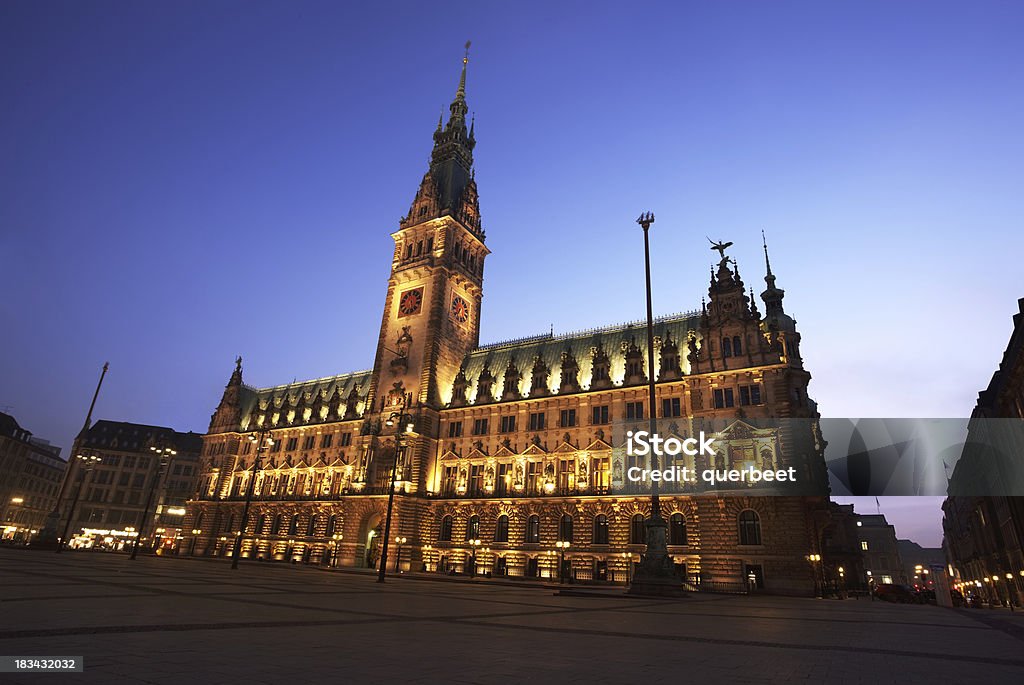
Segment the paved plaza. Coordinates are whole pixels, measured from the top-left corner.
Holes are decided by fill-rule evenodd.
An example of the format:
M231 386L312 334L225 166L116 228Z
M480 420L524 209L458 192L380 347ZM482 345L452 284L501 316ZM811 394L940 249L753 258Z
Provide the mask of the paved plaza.
M552 588L400 578L378 586L371 575L252 562L233 572L225 561L142 557L133 562L123 555L85 552L59 554L0 548L0 655L85 657L83 674L0 675L4 683L271 683L338 682L375 683L638 682L651 676L654 682L728 683L810 682L847 683L1009 683L1024 680L1024 617L999 610L961 610L874 602L704 595L669 601L593 596L556 596Z

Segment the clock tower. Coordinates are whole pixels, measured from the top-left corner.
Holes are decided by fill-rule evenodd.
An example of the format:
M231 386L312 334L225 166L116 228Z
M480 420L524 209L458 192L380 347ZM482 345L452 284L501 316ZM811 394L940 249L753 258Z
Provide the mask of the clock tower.
M421 181L409 211L392 235L395 247L367 405L369 414L385 419L405 403L415 419L415 432L420 439L437 438L438 412L445 404L463 358L479 344L479 322L484 264L488 252L481 223L472 154L475 144L473 121L467 122L468 109L465 98L468 49L447 123L440 119L434 133L430 166Z

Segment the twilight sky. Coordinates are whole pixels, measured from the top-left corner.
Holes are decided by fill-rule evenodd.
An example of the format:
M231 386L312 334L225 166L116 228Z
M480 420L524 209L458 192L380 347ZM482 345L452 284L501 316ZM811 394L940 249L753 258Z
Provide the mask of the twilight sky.
M454 95L463 42L473 39L467 99L477 118L476 168L488 245L482 341L614 323L643 316L642 239L633 219L648 208L658 215L652 232L655 312L667 313L699 307L713 255L704 236L729 240L746 282L763 289L760 229L767 231L774 269L802 333L812 392L824 416L965 416L1000 361L1024 282L1017 258L1023 250L1024 44L1019 40L1024 5L1006 2L459 3L206 2L41 2L0 4L0 248L5 296L0 299L0 406L39 436L70 447L104 360L112 363L95 416L204 431L238 353L245 357L245 381L263 386L369 368L372 361L395 231L425 171L437 116ZM919 519L937 526L933 505Z

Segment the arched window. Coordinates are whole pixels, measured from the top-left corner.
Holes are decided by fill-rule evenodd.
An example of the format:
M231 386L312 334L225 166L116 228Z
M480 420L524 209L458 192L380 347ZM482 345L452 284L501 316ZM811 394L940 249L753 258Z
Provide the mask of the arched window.
M540 520L538 515L532 515L528 518L525 542L536 544L540 542Z
M288 535L296 535L298 528L298 514L292 516L289 524Z
M638 513L633 516L631 520L630 537L630 544L643 544L646 542L645 523L643 515Z
M508 542L509 522L509 517L506 515L500 515L497 520L494 539L495 542L501 542L506 543Z
M311 515L307 525L306 536L311 537L315 535L318 519L318 515Z
M337 515L332 515L328 521L326 532L326 537L332 537L335 533L337 525Z
M732 357L732 346L731 339L725 336L722 341L723 357Z
M452 516L449 515L442 518L439 537L439 541L450 541L452 536Z
M739 529L739 545L761 545L761 526L758 514L754 511L749 509L741 512L738 519Z
M478 515L472 515L468 521L466 531L466 540L480 539L480 520Z
M274 517L272 525L270 535L277 535L280 530L283 518L280 514Z
M593 544L602 545L607 545L609 538L609 532L607 515L599 514L594 518L593 527Z
M687 545L687 531L686 520L683 514L677 512L670 516L669 527L669 544L674 545Z
M573 517L567 513L561 517L559 524L559 540L566 542L573 542Z
M204 517L204 513L200 512L197 516L195 520L194 527L196 529L201 529Z
M258 535L264 533L266 529L267 519L267 515L260 515L256 527L255 531Z
M742 353L742 347L741 340L739 336L733 336L732 342L733 354L736 356L740 356Z
M233 535L235 532L235 525L234 527L235 517L232 513L227 520L227 524L225 529L227 533Z

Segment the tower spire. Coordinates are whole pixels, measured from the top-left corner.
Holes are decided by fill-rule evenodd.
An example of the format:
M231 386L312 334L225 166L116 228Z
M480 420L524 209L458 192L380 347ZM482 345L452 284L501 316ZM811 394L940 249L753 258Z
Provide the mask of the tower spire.
M766 264L766 275L765 280L770 289L775 287L775 277L772 272L766 243L765 231L762 229L761 231Z
M456 95L456 100L464 100L465 96L466 77L469 49L471 45L471 41L467 41L465 44L465 51L460 80Z

